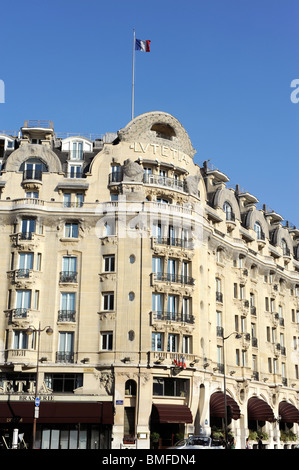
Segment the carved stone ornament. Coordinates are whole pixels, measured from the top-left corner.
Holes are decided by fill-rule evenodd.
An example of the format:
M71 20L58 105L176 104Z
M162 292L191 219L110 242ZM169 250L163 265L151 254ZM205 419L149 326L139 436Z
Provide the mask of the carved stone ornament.
M123 181L142 182L143 180L144 171L143 169L139 164L129 159L128 159L124 161L123 172L123 176L124 174Z

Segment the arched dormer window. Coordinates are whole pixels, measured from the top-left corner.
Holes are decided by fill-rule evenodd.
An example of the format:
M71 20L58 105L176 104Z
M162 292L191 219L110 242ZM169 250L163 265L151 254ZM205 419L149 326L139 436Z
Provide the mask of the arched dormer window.
M255 222L254 226L254 230L256 233L258 241L259 240L264 240L265 238L265 236L262 230L262 228L259 222Z
M281 246L283 253L283 255L288 256L290 255L290 249L289 249L286 241L283 237L281 241Z
M37 158L30 158L23 162L20 168L20 171L23 171L23 179L29 179L42 180L42 173L48 171L48 168L46 164L41 160Z
M235 216L233 212L232 207L226 200L223 205L223 209L225 213L226 219L228 221L233 221L235 220Z
M174 130L169 124L161 123L155 123L151 128L151 130L155 132L157 137L169 140L172 140L175 135L176 135Z

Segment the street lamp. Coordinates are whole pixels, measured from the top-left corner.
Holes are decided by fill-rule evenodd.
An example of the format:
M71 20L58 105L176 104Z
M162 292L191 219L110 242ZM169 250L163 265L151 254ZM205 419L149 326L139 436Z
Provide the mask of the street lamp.
M226 385L225 366L225 346L224 342L231 336L235 334L235 338L238 339L242 337L242 335L238 333L234 332L231 333L231 334L225 337L224 338L224 334L222 335L223 351L223 373L224 391L224 395L225 421L225 430L224 428L225 434L225 445L227 449L227 446L228 442L227 435L228 420L227 409L227 404Z
M39 409L37 405L38 391L38 386L39 368L39 364L40 342L40 333L46 330L46 332L49 336L53 334L53 329L49 326L44 327L46 328L41 329L40 321L39 323L39 327L37 330L34 326L29 326L26 331L26 335L31 335L34 331L38 333L37 342L37 355L36 376L35 395L35 399L34 401L35 405L33 423L33 441L32 448L35 449L36 431L36 422L39 415Z

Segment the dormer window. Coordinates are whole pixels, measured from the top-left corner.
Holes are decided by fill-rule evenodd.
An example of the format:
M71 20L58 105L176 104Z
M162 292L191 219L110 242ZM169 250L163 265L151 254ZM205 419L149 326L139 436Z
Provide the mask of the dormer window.
M174 130L170 125L163 123L155 123L150 129L156 133L156 137L169 140L173 140L173 138L176 135Z
M21 165L20 170L23 171L23 177L25 180L32 179L41 181L42 179L42 173L48 171L47 166L40 160L35 158L31 158L26 161Z
M85 138L79 136L75 136L73 137L69 137L63 140L62 143L62 150L63 152L67 152L71 161L76 160L82 161L84 156L85 151L86 152L92 152L93 148L93 145L91 141Z
M226 216L226 220L229 221L234 221L235 219L234 212L233 214L232 206L226 201L223 206L223 210L224 210Z
M70 158L73 160L82 160L83 158L83 142L73 142L70 154Z

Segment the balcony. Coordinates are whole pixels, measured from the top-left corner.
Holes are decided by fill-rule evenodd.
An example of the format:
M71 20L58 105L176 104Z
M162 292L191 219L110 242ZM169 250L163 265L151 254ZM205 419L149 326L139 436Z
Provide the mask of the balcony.
M166 273L167 274L161 273L152 273L152 277L154 281L158 281L174 283L179 283L185 285L194 285L194 280L192 277L181 275Z
M10 311L10 317L11 321L15 320L16 319L21 319L28 318L30 309L28 308L15 308Z
M169 321L185 323L194 324L195 320L194 316L193 315L189 315L185 313L171 312L157 311L153 311L152 314L152 320L155 321Z
M61 272L60 273L59 282L62 283L77 283L77 272L69 271L63 271Z
M177 247L189 249L193 249L193 242L179 238L167 237L152 237L153 243L171 246L173 247Z
M143 180L145 184L155 185L164 187L168 189L172 189L185 192L184 191L184 181L183 181L165 176L156 175L150 174L145 174Z
M144 174L142 182L145 184L158 186L163 188L185 192L185 186L184 181L173 178L167 176L163 176L151 174ZM121 183L123 180L123 175L122 171L117 171L109 174L109 185L115 183Z
M75 322L76 312L77 311L71 310L59 310L58 313L58 322Z
M74 363L74 353L72 352L58 352L60 351L56 352L56 363Z
M216 301L222 303L223 303L223 296L222 292L216 292Z

